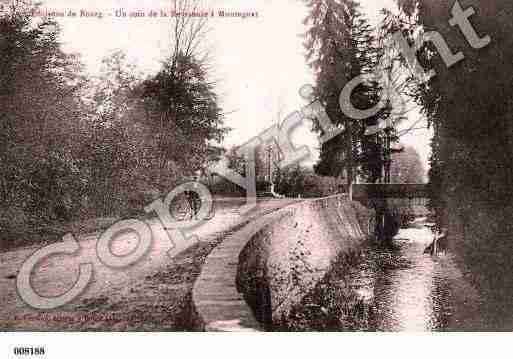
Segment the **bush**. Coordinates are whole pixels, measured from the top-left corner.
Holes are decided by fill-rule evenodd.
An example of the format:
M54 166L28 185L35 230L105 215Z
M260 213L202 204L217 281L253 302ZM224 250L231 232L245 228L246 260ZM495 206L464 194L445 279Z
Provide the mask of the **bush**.
M342 192L343 184L339 178L319 176L314 173L313 170L297 166L286 170L278 177L276 184L277 192L288 197L296 197L299 195L306 198L326 197Z
M132 216L139 215L144 213L144 208L159 198L160 194L158 190L148 190L146 191L140 191L134 192L128 195L127 196L127 207L124 212L125 215Z
M11 241L18 237L28 225L28 217L22 209L15 207L9 207L5 209L0 209L0 233L2 233L2 242L7 241Z
M245 190L235 184L224 178L216 177L212 184L208 185L210 191L211 191L212 195L228 197L241 197L245 196Z

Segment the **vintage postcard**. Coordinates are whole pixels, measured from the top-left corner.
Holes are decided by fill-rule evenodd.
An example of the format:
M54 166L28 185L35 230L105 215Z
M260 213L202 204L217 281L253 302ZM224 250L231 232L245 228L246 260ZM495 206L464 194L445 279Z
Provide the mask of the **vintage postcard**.
M161 348L186 331L203 355L210 355L207 332L251 332L239 343L242 347L259 343L259 332L285 332L301 356L311 349L300 349L319 331L350 346L352 332L364 343L379 341L374 332L409 332L513 332L513 257L513 94L513 3L509 0L46 0L2 0L0 6L0 329L5 335L0 357L113 357L129 358L144 355L141 348ZM92 332L91 344L81 348L86 332ZM279 348L278 333L268 337ZM220 355L232 345L219 343ZM64 341L75 350L63 352Z

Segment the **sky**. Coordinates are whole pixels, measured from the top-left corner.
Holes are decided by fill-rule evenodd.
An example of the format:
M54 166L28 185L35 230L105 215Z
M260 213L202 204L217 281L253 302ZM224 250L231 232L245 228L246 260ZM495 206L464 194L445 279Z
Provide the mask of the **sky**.
M207 10L244 11L258 12L258 18L211 18L209 22L208 47L213 59L214 71L211 77L217 81L217 92L220 98L222 107L227 114L225 124L233 129L226 138L224 145L228 147L242 144L305 105L299 94L299 89L306 84L313 84L313 76L305 61L302 35L307 29L302 23L308 11L301 0L211 0L203 7ZM62 33L61 40L66 50L80 53L88 72L97 75L103 57L118 49L125 51L131 61L147 74L158 72L160 62L169 54L169 32L170 20L165 18L127 18L105 17L99 19L93 18L61 18ZM121 8L126 12L168 9L170 1L153 0L45 0L42 8L66 11L70 9L112 13ZM293 140L298 146L307 144L313 155L307 164L312 164L318 156L318 142L307 122L293 132ZM417 131L401 139L405 144L415 147L426 166L429 155L430 131ZM379 12L383 7L393 8L393 0L361 0L362 9L373 24L379 20ZM417 111L413 111L408 121L400 127L406 128L421 119Z

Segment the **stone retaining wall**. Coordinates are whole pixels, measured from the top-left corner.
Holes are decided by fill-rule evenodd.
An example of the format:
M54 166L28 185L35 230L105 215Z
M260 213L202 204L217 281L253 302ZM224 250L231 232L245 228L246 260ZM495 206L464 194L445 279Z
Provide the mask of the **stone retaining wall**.
M349 201L340 195L323 199L311 200L291 205L257 220L225 239L208 257L193 290L193 302L206 330L236 331L257 330L271 330L273 325L288 315L290 309L300 301L326 274L337 259L353 257L358 254L361 245L368 235L368 223L372 216L371 212L358 203Z
M287 208L287 212L277 220L261 228L248 243L240 254L237 281L237 289L243 293L246 301L253 310L256 320L262 324L265 329L270 329L288 316L291 308L302 300L326 274L336 260L350 260L359 253L362 243L368 236L368 223L372 213L359 204L340 197L331 197L325 199L309 201Z

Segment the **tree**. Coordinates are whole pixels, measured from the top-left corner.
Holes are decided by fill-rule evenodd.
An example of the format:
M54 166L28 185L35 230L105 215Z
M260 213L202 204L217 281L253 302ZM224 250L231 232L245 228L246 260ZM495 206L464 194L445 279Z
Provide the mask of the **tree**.
M505 202L512 198L508 185L513 177L511 166L504 166L513 159L510 142L511 126L504 119L509 110L509 97L501 90L509 85L513 70L504 60L513 55L512 49L508 45L512 40L504 34L510 26L503 15L491 18L495 15L510 13L512 6L508 1L495 0L490 2L476 1L467 2L467 6L473 5L480 12L480 16L471 18L481 34L489 34L494 41L483 50L465 51L465 59L449 70L441 60L436 49L430 42L424 44L418 53L420 61L425 69L434 69L438 75L428 83L418 83L413 94L435 132L431 163L433 180L439 183L439 190L443 192L455 185L457 195L467 198L470 190L474 196ZM429 30L433 29L441 32L451 48L464 50L471 48L463 36L444 19L450 14L454 3L440 3L432 1L403 1L398 2L403 11L403 15L415 23L405 34L411 43L419 39ZM434 175L443 177L435 180ZM497 148L504 149L498 152Z
M310 11L304 23L310 26L306 36L305 46L307 53L306 57L316 74L316 89L318 97L325 106L327 113L332 123L345 131L326 143L321 144L320 159L314 168L317 174L339 177L345 174L349 185L354 180L358 169L373 182L379 178L381 171L379 137L368 137L364 136L366 126L375 125L379 119L387 116L387 111L383 110L375 116L363 121L357 121L345 115L340 108L339 97L342 90L347 83L358 76L362 75L368 77L368 82L357 87L352 95L352 102L355 107L365 109L373 107L378 101L380 87L373 75L377 61L377 52L371 27L358 9L358 3L350 0L308 0L307 5ZM314 120L314 129L322 136L322 130Z
M419 183L424 183L425 172L418 152L413 147L405 146L403 152L394 155L391 170L391 175L392 183L402 183L406 184Z
M103 59L100 75L89 79L85 98L88 104L88 112L84 115L86 124L84 139L81 144L79 155L81 162L81 169L86 182L86 192L87 204L99 216L111 215L127 205L127 199L131 193L138 192L144 188L141 184L147 183L145 176L151 174L151 170L145 161L147 154L147 144L151 142L149 133L138 123L138 119L142 114L139 108L138 99L135 95L135 89L141 81L137 73L136 67L128 62L125 54L121 51L116 51Z
M408 184L419 184L425 182L425 171L419 155L415 148L409 146L405 146L403 152L397 153L393 155L393 161L391 167L391 183ZM388 201L388 208L395 218L391 218L394 220L402 227L407 227L415 217L419 213L426 212L426 208L419 212L420 208L421 207L412 205L411 201L407 199L393 199ZM397 233L392 232L394 236Z
M78 160L75 155L76 144L81 135L81 118L84 108L80 95L84 82L81 73L81 66L77 57L63 52L58 41L59 29L56 23L49 20L34 22L30 15L33 7L17 1L0 15L0 104L2 108L0 116L0 198L4 206L20 208L34 219L40 220L44 218L67 218L77 208L77 197L81 192L82 184L77 166Z
M182 171L191 173L201 168L206 159L214 149L212 145L221 142L227 129L223 127L223 115L212 86L207 79L206 68L193 57L180 54L175 60L165 63L163 69L155 76L145 81L142 86L142 98L147 115L146 122L151 128L156 139L158 152L158 165L161 179L164 171L170 171L170 166L175 165Z
M513 125L510 121L513 105L509 90L513 81L513 45L511 16L513 12L513 2L505 0L474 0L454 2L443 2L431 0L400 0L403 15L415 21L416 29L409 35L409 42L413 43L428 31L435 30L442 34L452 51L464 51L465 58L450 68L446 67L432 43L426 43L418 52L419 61L425 69L434 69L437 75L428 82L419 84L415 92L415 98L436 133L432 143L433 153L431 158L430 185L432 194L431 205L437 212L439 225L449 228L449 246L457 253L458 259L473 280L487 297L484 302L493 304L482 312L483 316L493 313L494 318L487 318L494 328L511 328L511 323L504 322L504 318L510 318L512 313L507 313L513 282L509 274L513 269L511 233L513 168ZM463 11L472 5L476 13L468 19L476 30L480 43L472 47L457 26L451 26L447 20L453 9L457 10L459 5Z
M191 175L196 171L204 168L207 160L220 154L220 149L217 145L222 141L228 130L223 124L223 115L214 89L215 83L210 80L208 53L205 49L205 35L208 30L206 19L184 16L173 17L171 28L172 46L170 55L163 63L161 71L143 82L139 89L145 113L145 125L150 127L156 140L158 175L157 182L166 187L166 174L174 171ZM190 12L198 9L200 2L195 0L174 0L174 7L177 11Z

